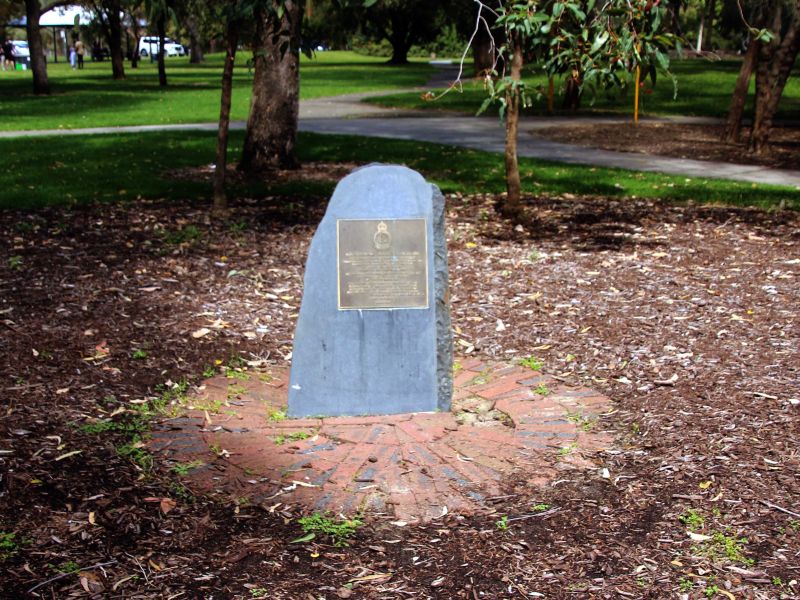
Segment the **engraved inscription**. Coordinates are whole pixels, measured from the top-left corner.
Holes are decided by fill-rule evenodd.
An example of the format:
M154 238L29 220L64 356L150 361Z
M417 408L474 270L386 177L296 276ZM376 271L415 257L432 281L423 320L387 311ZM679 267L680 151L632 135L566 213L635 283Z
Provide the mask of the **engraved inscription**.
M355 309L414 308L428 308L427 236L425 219L340 220L337 225L338 308L342 310Z

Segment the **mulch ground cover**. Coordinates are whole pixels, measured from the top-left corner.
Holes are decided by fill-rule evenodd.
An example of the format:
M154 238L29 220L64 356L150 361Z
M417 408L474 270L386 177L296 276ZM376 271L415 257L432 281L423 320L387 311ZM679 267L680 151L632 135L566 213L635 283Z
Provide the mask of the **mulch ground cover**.
M556 141L616 151L643 153L689 159L728 162L748 165L755 164L776 168L795 170L800 169L800 127L774 127L771 134L770 153L763 155L755 155L747 151L747 142L750 132L748 127L742 128L741 143L725 143L721 141L723 126L640 122L638 126L614 124L596 124L583 126L553 127L537 130L534 134Z
M425 525L404 525L374 517L347 539L322 535L303 543L296 505L249 505L236 499L194 495L177 470L158 463L143 448L149 420L180 407L182 395L213 373L289 365L307 244L324 210L324 198L276 198L236 204L230 222L211 220L206 205L148 203L0 214L0 363L4 375L0 425L0 597L194 598L794 598L800 593L800 322L800 217L795 213L698 206L669 206L653 201L574 197L529 197L524 225L504 221L494 211L494 197L450 196L448 214L453 322L458 354L510 362L536 356L550 375L606 393L616 404L595 426L613 434L615 443L594 458L603 467L553 480L532 497L525 482L509 478L490 518L448 514Z

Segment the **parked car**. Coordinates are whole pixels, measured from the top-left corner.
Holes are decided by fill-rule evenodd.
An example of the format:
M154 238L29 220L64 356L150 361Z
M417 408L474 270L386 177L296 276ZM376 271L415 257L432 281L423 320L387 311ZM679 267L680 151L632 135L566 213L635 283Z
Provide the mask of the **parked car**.
M30 65L30 50L27 41L15 40L11 40L10 42L13 47L13 59L16 70L27 70Z
M15 60L26 59L30 57L30 52L29 47L27 41L16 40L12 40L11 43L14 47L14 56Z
M138 47L140 56L145 57L158 54L159 48L159 40L158 36L145 36L140 38ZM177 42L169 38L165 38L164 43L164 52L166 56L186 56L186 50L184 46Z

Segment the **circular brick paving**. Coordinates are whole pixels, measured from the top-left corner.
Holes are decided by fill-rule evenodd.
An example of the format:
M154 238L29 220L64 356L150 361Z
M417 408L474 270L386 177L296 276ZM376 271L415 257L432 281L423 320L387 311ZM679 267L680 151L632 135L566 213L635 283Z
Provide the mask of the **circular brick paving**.
M449 413L420 413L387 416L285 419L288 371L236 373L235 377L218 376L206 381L199 394L188 399L188 408L182 416L166 419L155 429L148 445L164 462L190 467L185 477L188 488L264 505L300 505L301 510L341 513L345 515L377 513L407 522L431 520L449 512L468 514L491 510L491 498L502 495L504 481L510 476L538 487L557 477L565 469L596 468L591 458L612 442L601 430L600 415L611 407L609 399L588 389L564 386L552 378L521 366L467 359L456 374L453 410Z

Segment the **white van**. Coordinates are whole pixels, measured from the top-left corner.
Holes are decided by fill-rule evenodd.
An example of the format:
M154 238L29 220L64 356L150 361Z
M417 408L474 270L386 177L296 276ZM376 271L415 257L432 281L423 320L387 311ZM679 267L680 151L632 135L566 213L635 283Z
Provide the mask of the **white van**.
M159 40L158 36L147 36L140 38L138 48L140 56L144 57L157 55L159 48ZM186 50L183 45L169 38L165 38L164 47L164 52L166 56L182 56L186 55Z

